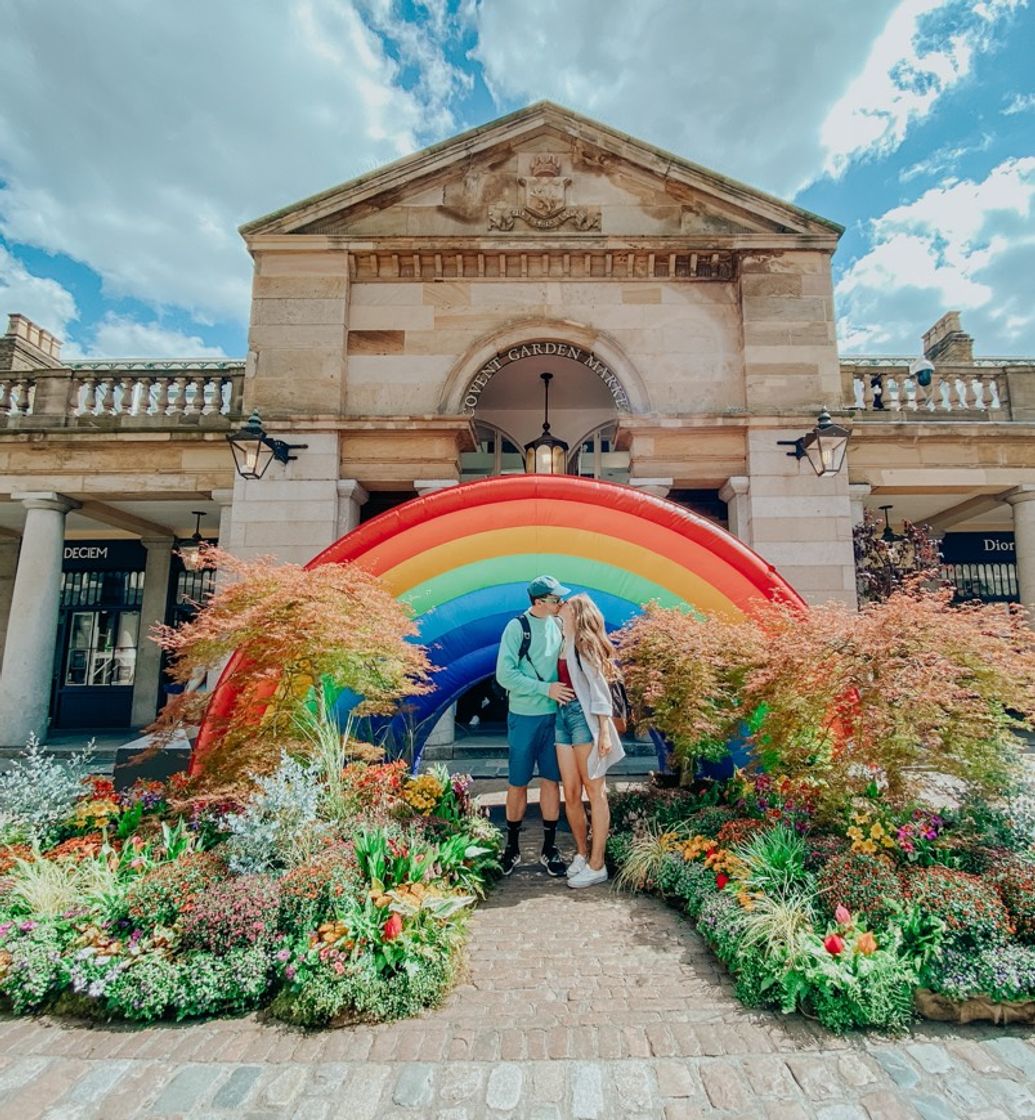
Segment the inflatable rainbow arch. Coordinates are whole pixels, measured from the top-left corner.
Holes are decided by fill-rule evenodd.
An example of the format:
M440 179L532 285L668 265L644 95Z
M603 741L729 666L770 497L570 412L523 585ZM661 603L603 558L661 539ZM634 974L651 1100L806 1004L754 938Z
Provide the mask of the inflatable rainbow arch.
M751 612L753 602L778 597L800 604L802 600L769 564L727 531L673 503L643 494L631 487L570 477L524 475L494 478L448 488L408 502L361 525L321 553L307 567L352 561L382 578L397 597L410 605L433 664L435 691L410 701L418 752L437 717L467 689L493 674L500 635L508 620L528 608L526 585L538 574L549 573L571 588L588 592L602 610L609 629L619 628L650 602L737 618ZM209 711L225 713L234 702L233 659L218 683ZM195 763L212 737L203 724L198 740ZM339 697L339 717L356 701L353 695Z

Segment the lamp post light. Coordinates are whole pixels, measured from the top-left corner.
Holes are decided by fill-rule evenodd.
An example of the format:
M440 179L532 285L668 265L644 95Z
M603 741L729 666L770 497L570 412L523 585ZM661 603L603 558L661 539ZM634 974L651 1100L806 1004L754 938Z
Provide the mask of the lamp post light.
M566 466L569 447L567 443L551 435L548 414L548 405L549 385L553 375L545 371L540 375L544 385L544 417L542 434L535 440L525 445L525 455L526 469L528 473L561 475L566 473Z
M187 571L195 572L203 569L206 565L203 546L208 543L200 532L200 520L204 515L204 511L191 511L196 519L195 530L188 542L181 543L178 550L182 564Z
M795 440L778 440L778 445L790 446L794 449L787 452L788 456L799 460L806 457L818 477L834 477L840 472L845 459L850 430L834 423L828 411L824 409L818 416L817 423L812 431Z
M284 441L270 437L263 429L259 412L254 410L243 428L227 434L226 438L230 446L238 475L245 479L261 479L273 460L285 464L298 458L290 452L307 448L308 444L289 444Z
M884 514L885 527L881 535L881 540L885 543L892 546L905 539L903 535L895 533L892 529L890 523L889 512L894 505L886 504L878 507Z

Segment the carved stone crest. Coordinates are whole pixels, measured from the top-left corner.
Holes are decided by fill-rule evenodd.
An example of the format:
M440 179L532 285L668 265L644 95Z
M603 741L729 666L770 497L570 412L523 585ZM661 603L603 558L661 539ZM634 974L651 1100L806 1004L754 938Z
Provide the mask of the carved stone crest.
M572 181L570 177L563 175L560 156L544 154L535 156L530 166L530 175L519 177L517 181L524 191L524 205L517 208L498 203L489 209L489 229L511 230L518 219L537 229L551 230L570 222L579 230L601 229L600 208L572 207L567 206L567 193Z

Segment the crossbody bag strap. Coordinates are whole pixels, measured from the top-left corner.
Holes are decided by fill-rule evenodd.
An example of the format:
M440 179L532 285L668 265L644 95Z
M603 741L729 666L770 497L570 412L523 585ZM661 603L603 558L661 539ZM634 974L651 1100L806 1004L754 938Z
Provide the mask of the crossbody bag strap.
M523 613L518 618L522 630L523 638L519 650L518 661L526 660L538 680L543 681L543 679L536 668L529 655L531 646L532 636L531 627L527 615Z

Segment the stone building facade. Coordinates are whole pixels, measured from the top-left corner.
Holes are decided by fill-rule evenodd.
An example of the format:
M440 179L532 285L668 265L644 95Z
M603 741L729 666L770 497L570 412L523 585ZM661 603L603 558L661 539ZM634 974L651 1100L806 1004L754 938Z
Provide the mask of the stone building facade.
M919 375L911 358L838 358L830 262L841 231L838 225L549 103L540 103L246 225L241 231L255 265L248 354L243 362L64 362L58 341L16 314L0 346L0 628L7 627L0 687L0 734L10 744L46 722L92 724L120 687L119 718L136 727L151 717L160 698L160 661L144 636L150 620L173 617L195 586L172 553L202 513L202 533L238 554L305 562L364 519L414 496L473 478L523 471L522 447L543 428L543 373L550 373L550 431L569 444L568 471L643 488L716 519L767 559L810 601L856 599L851 526L865 507L891 506L892 520L925 520L955 539L968 592L1035 602L1035 359L978 359L956 313L949 313L923 337L931 375ZM236 478L225 436L255 409L271 436L306 447L256 481ZM824 407L852 431L846 469L822 479L779 444L809 432Z

